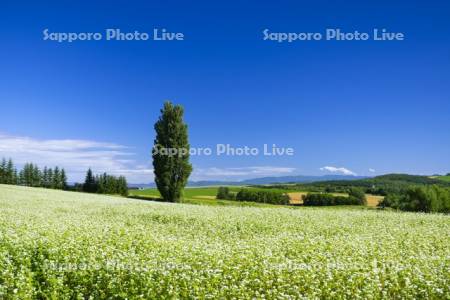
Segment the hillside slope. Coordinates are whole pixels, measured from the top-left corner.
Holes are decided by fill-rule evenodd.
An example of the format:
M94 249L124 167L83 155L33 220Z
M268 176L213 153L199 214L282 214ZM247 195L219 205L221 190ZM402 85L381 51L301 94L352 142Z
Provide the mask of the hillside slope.
M379 211L320 208L290 208L221 207L151 202L115 197L0 185L0 298L140 298L274 298L279 297L302 298L430 298L441 299L450 297L450 279L448 275L450 246L450 217L441 215L402 213Z
M279 185L272 185L271 188L280 188L285 187L294 188L307 191L312 189L312 191L329 189L334 192L344 192L350 187L359 187L364 189L368 193L378 194L395 193L413 186L436 185L444 187L450 187L450 183L436 178L432 178L425 176L402 174L385 174L377 177L353 180L336 180L307 183L298 183L294 185L285 186L281 184Z

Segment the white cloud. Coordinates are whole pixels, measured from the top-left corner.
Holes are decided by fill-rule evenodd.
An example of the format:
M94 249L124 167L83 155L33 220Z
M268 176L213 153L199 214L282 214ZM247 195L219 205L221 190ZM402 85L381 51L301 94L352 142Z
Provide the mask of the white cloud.
M223 168L218 168L214 167L208 168L194 168L194 171L191 177L192 180L236 180L247 179L256 177L271 176L276 176L280 175L289 174L295 171L295 168L285 167L263 166L254 166L252 167L245 167Z
M334 173L339 173L345 175L351 175L355 176L358 175L354 172L348 169L343 167L326 166L319 169L322 171L326 171Z
M21 166L25 163L30 162L37 163L40 167L47 166L52 167L57 166L65 168L70 181L83 181L87 168L92 168L95 173L105 172L117 175L125 175L130 182L151 182L153 179L152 169L142 166L138 166L134 159L135 154L130 152L130 148L119 144L86 140L70 139L50 140L36 139L28 137L14 136L0 134L0 157L11 157L17 165Z
M376 170L372 168L369 168L368 171L372 173L376 172Z
M83 182L86 170L90 168L97 174L105 172L114 175L124 175L130 183L151 183L154 179L153 169L150 162L143 164L136 161L136 155L132 152L130 147L114 143L101 142L89 140L67 139L39 139L27 137L6 135L0 133L0 157L12 158L19 167L28 162L37 163L41 168L45 166L52 167L58 166L65 169L71 182ZM250 167L220 168L213 167L207 168L195 168L189 180L238 180L269 176L279 176L293 173L296 168L269 166L254 166Z

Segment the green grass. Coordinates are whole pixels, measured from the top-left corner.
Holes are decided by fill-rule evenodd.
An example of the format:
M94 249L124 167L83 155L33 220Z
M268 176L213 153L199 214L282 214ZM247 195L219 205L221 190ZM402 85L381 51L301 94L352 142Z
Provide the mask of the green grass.
M229 206L244 206L263 207L274 206L269 204L258 203L252 202L232 201L228 200L219 200L214 198L217 194L218 187L194 187L192 188L186 188L184 191L184 196L183 203L190 204L210 205ZM130 197L138 196L143 198L141 199L149 198L150 200L153 198L160 198L160 194L156 188L148 188L150 189L138 190L133 189L129 191ZM243 187L233 186L229 187L230 191L237 193ZM281 191L286 192L289 190L283 190L275 189L275 191ZM258 189L256 188L250 188L253 189Z
M450 176L436 176L438 177L433 177L440 180L442 181L449 182L450 182Z
M319 299L448 299L450 295L450 217L445 215L405 213L385 211L324 208L245 207L192 205L144 201L108 196L0 185L0 299L177 299L181 298L202 299L276 299L302 298Z
M204 188L186 188L184 191L184 196L186 199L190 199L195 198L199 196L208 196L215 197L217 193L217 187L208 187ZM157 189L155 188L148 188L150 189L138 190L131 190L129 191L130 195L154 197L160 197L160 195Z

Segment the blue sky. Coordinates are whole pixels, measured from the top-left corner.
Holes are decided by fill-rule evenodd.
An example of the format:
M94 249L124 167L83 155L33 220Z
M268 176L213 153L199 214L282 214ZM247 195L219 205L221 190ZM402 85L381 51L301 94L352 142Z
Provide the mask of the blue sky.
M180 1L100 1L95 4L88 1L26 3L22 1L5 1L0 12L0 33L2 40L0 51L0 156L10 156L20 164L30 160L42 165L59 165L67 168L70 180L81 180L85 167L90 166L97 171L126 174L131 182L152 182L150 152L154 137L153 126L165 99L184 105L192 146L215 148L217 143L261 148L264 143L294 148L295 155L277 157L259 156L192 156L194 168L192 179L234 179L301 174L317 175L335 173L374 175L392 172L427 174L450 172L450 4L446 1L383 1L374 3L323 1L210 1L206 2ZM375 28L404 33L405 41L305 41L290 43L264 42L262 31L267 28L274 32L323 32L328 28L339 28L346 32L371 32ZM43 31L46 27L51 32L103 32L107 28L118 28L125 32L132 31L151 32L155 28L184 33L185 41L80 41L61 43L43 40Z

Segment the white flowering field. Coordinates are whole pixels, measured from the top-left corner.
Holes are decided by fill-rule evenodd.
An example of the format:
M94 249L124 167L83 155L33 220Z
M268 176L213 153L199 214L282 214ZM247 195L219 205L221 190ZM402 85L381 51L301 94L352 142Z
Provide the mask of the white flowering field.
M159 203L113 197L2 185L0 189L0 299L28 299L32 298L61 299L139 298L150 299L184 298L287 299L301 298L318 299L450 299L450 217L441 215L405 213L349 208L292 208L228 207Z

